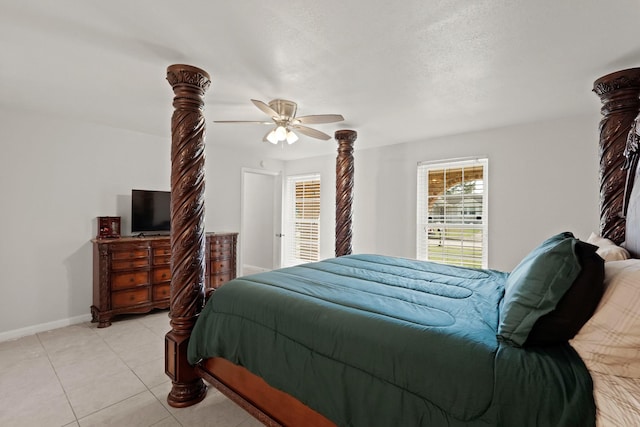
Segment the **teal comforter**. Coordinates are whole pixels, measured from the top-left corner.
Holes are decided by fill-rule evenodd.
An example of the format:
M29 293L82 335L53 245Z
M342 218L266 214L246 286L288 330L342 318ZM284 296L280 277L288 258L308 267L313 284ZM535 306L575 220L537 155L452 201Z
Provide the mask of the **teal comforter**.
M489 270L478 270L376 255L352 255L235 279L217 290L199 317L189 342L188 355L191 364L208 357L222 357L242 366L326 416L340 426L595 426L595 408L590 375L579 357L569 345L525 349L509 347L496 339L499 309L506 273Z

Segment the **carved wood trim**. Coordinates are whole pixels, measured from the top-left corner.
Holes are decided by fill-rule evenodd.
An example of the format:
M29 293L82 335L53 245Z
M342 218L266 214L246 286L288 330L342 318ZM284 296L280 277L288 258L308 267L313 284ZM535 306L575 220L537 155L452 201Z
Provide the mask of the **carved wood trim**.
M601 111L603 117L599 125L600 135L600 234L618 244L622 243L625 239L624 196L627 175L623 168L625 164L624 152L631 126L640 109L640 68L632 68L605 75L594 82L593 90L600 98L603 105Z
M335 253L336 257L352 254L352 219L353 205L354 169L353 145L357 137L357 132L352 130L339 130L335 132L335 138L338 142L338 153L336 161L336 216Z
M205 143L204 94L210 85L210 77L205 71L189 65L175 64L167 68L167 79L175 94L173 101L174 110L171 121L171 253L170 322L172 329L167 335L165 341L165 370L174 383L167 399L170 405L176 407L190 406L202 400L206 393L206 386L186 360L186 350L189 336L204 302L205 248L204 213L205 176L204 172L205 154Z

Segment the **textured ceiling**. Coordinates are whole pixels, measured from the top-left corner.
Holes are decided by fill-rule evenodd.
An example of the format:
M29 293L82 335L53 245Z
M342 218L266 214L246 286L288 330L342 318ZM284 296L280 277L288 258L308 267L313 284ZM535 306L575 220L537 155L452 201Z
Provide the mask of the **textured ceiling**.
M168 137L173 92L165 79L167 65L180 62L202 68L212 75L212 85L206 95L207 143L251 150L266 157L290 159L335 152L335 143L303 137L294 146L276 147L262 141L266 126L214 124L212 120L261 120L266 118L249 100L283 98L298 102L298 115L333 113L343 114L345 123L314 126L329 134L344 128L358 130L357 149L548 119L594 113L600 103L591 91L593 80L610 72L640 65L640 0L554 0L407 0L400 2L362 0L234 1L125 1L69 0L47 1L1 0L0 5L0 108L48 114Z

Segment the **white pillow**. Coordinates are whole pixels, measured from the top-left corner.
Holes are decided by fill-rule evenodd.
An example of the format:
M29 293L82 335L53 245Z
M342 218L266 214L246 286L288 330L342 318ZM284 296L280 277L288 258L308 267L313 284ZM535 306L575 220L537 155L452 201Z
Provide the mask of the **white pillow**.
M571 342L572 345L580 355L589 369L601 373L633 378L640 378L640 259L630 259L622 261L613 261L605 264L605 290L599 305L591 319L585 324Z
M602 257L606 262L613 261L625 260L630 258L629 252L624 248L615 244L614 242L609 239L603 238L599 236L592 232L586 242L599 247L599 249L595 252Z

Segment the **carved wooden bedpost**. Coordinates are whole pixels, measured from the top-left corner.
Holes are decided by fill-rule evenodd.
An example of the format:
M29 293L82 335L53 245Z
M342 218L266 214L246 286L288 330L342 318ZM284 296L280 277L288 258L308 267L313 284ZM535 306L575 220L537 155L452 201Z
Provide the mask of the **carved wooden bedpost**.
M602 77L595 81L593 90L600 98L603 105L601 111L603 117L600 124L600 234L618 244L622 243L625 239L625 220L622 214L626 177L626 171L622 169L625 161L623 154L631 126L640 109L640 68L633 68L612 73Z
M338 153L336 161L336 218L335 253L336 257L352 254L352 214L354 175L354 168L353 145L357 137L357 132L352 130L339 130L335 132L335 138L338 142Z
M203 96L210 84L210 77L205 71L192 66L177 64L167 67L167 79L176 94L173 101L174 110L171 122L172 143L171 148L171 257L170 322L172 329L165 337L165 372L172 379L173 387L166 400L172 407L186 407L199 402L206 396L206 387L186 358L187 345L191 331L204 302L205 243L204 222L204 204L205 184L204 173L205 153L205 120L202 113L204 106Z

